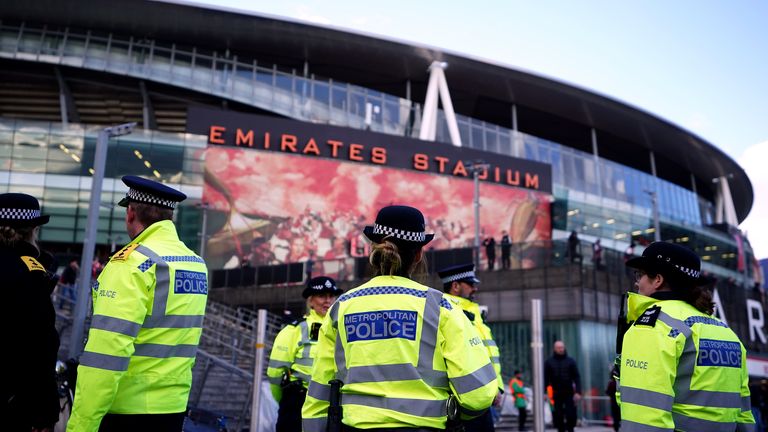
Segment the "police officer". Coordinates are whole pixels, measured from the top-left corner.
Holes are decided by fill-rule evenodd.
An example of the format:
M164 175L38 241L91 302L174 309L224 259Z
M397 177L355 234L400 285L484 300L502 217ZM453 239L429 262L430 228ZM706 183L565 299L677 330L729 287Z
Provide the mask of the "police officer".
M499 349L493 338L491 330L485 323L482 318L479 306L474 300L480 281L476 276L474 264L471 263L448 267L438 271L438 275L441 279L446 298L463 312L473 325L487 350L490 358L493 363L498 383L498 394L494 401L494 406L498 406L501 400L501 396L504 392L504 384L501 372ZM492 414L489 410L483 415L473 419L464 421L465 429L479 432L495 430Z
M745 349L733 331L725 324L712 316L714 305L711 294L701 286L700 259L695 253L684 247L670 243L656 242L648 246L641 256L628 260L626 265L636 270L636 287L639 293L629 293L627 304L628 320L634 321L625 334L622 346L619 384L621 403L621 431L741 431L754 430L754 420L751 412Z
M312 378L302 412L304 432L325 431L330 400L336 399L329 385L333 379L342 381L341 402L343 430L420 431L445 429L449 405L468 416L478 416L488 409L497 393L496 373L481 340L459 308L453 306L440 292L415 282L411 276L423 269L423 247L432 240L434 234L426 234L423 214L418 209L405 206L388 206L379 211L374 225L365 227L363 233L373 244L369 259L375 276L368 282L340 296L324 320L320 332ZM334 414L337 407L330 407Z
M4 372L0 386L0 417L2 421L2 430L15 431L45 430L52 428L59 418L59 400L55 372L59 339L55 326L55 314L50 296L57 282L55 275L47 270L37 244L37 234L40 226L49 222L49 216L41 214L38 200L29 195L18 193L0 193L0 273L2 277L3 310L0 314L0 338L6 348L6 355L0 356L0 371Z
M343 291L336 286L336 282L331 277L319 276L309 280L302 294L306 301L308 311L303 321L294 321L279 332L274 342L267 371L273 396L279 404L278 418L276 428L277 432L292 432L301 430L301 411L310 381L318 334L322 321L331 305Z
M123 181L130 189L119 205L126 207L126 228L131 242L112 256L93 287L93 316L87 344L80 358L75 401L67 430L71 432L111 431L181 431L183 424L192 378L192 370L201 333L207 297L207 269L204 261L179 240L172 218L175 206L186 198L184 194L160 183L134 176L124 176Z

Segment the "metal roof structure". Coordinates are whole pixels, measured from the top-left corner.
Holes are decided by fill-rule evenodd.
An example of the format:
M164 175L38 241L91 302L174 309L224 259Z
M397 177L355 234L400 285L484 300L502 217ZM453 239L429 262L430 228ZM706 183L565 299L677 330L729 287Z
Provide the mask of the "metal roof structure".
M544 113L617 138L620 143L653 152L656 157L666 161L665 169L678 168L693 173L699 185L714 190L712 179L728 175L738 220L746 218L753 204L753 188L744 170L729 156L709 142L679 126L634 106L574 85L504 65L428 46L273 16L179 2L136 0L114 0L99 2L84 0L35 0L24 2L0 2L0 20L44 23L49 26L65 26L125 34L249 55L301 70L307 63L312 73L402 96L408 82L411 86L414 101L423 96L428 78L427 67L435 60L449 63L446 73L457 113L477 118L494 116L504 119L511 117L503 108L513 105ZM627 156L610 158L625 165L639 153L628 151ZM621 151L608 149L611 154L625 154Z

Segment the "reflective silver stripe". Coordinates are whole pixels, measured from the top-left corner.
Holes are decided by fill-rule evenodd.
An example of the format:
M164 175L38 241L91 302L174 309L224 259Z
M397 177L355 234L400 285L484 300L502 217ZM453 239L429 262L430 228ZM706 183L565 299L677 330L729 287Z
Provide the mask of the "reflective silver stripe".
M753 423L737 423L736 432L757 432L757 425Z
M269 368L278 368L276 369L283 368L290 368L292 365L292 363L287 361L273 360L270 359L268 365Z
M621 431L624 432L673 432L673 428L665 428L653 426L635 422L621 418Z
M282 377L269 377L268 380L271 383L269 384L280 385L282 382Z
M682 321L672 317L665 312L661 311L658 319L674 329L678 330L681 333L687 338L691 337L692 330Z
M744 411L751 411L752 406L751 404L751 400L750 396L745 396L741 398L741 410Z
M723 432L733 432L736 428L736 424L733 422L718 422L695 418L686 416L679 413L673 412L672 415L676 430L691 431ZM624 430L622 420L622 431Z
M134 356L141 356L159 358L181 357L186 358L194 358L197 350L197 345L182 344L178 345L171 345L153 344L150 343L146 344L135 344Z
M99 329L121 334L132 337L136 337L141 327L140 324L128 320L102 315L94 315L92 319L91 326L92 329Z
M299 324L300 332L300 339L301 343L302 343L309 340L308 331L308 325L307 320L303 321Z
M88 366L95 368L121 372L127 370L130 361L130 357L122 357L86 351L79 357L80 365Z
M312 380L309 384L308 395L316 399L323 401L330 401L331 390L330 385L324 385L316 381Z
M433 360L436 349L440 315L440 302L443 298L443 293L429 287L427 290L423 317L421 337L420 341L417 368L425 383L433 387L448 387L447 373L433 369Z
M307 358L299 358L295 359L295 364L306 366L313 366L314 360L313 358L309 357Z
M632 387L622 386L621 389L621 403L631 403L642 406L654 408L668 412L672 410L674 400L673 396L657 392Z
M327 424L327 417L315 418L306 418L306 417L302 419L302 427L304 432L325 432Z
M707 407L727 408L742 409L742 400L740 393L728 392L707 391L703 390L690 390L683 400L679 396L677 402L691 405L695 405Z
M291 370L291 375L300 379L305 383L309 383L311 380L311 376L294 370Z
M348 394L344 394L342 400L342 406L353 405L359 405L374 408L390 410L405 414L422 417L445 417L447 412L445 400L427 400L417 399L395 398L368 395Z
M498 356L491 356L490 358L492 362L496 364L500 364L500 357Z
M204 315L166 315L164 316L158 315L146 316L142 327L147 328L202 328L204 317Z
M417 368L409 363L403 363L401 364L396 364L352 367L347 372L348 383L384 382L393 381L422 380L422 377Z
M497 345L494 340L490 339L484 339L483 342L485 346L491 346L496 347Z
M135 250L150 258L156 263L155 274L156 283L154 295L154 299L152 312L152 316L165 316L166 308L170 285L170 274L167 262L159 255L144 245L139 245Z
M497 376L492 363L489 363L484 366L467 375L460 377L456 377L450 378L450 382L452 383L458 394L465 394L482 387L497 380Z

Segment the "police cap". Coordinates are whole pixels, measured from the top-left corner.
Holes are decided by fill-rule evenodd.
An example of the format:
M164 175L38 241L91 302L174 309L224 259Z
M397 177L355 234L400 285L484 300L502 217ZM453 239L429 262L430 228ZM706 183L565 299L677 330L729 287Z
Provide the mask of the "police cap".
M337 288L335 280L326 276L320 276L310 279L307 283L307 285L302 294L305 299L310 297L310 296L328 293L338 296L342 294L343 290Z
M39 226L48 223L50 216L41 214L39 202L36 198L30 195L21 193L4 193L0 195L0 226L21 227Z
M187 198L185 194L177 190L155 181L136 176L129 175L121 177L124 184L129 187L128 194L117 204L126 208L129 202L135 202L149 204L171 209L175 209L176 205Z
M475 267L473 263L457 265L438 270L438 276L440 277L443 284L454 282L464 282L473 285L480 283L475 274Z

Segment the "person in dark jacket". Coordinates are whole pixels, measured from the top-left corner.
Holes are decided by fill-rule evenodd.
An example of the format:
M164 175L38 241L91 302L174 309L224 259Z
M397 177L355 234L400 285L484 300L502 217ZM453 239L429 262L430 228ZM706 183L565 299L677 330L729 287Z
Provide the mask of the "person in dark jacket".
M50 296L57 282L56 276L45 268L49 255L42 255L36 243L39 226L48 222L49 216L41 215L38 200L31 196L18 193L0 194L0 272L3 278L3 312L0 316L0 330L4 344L13 355L0 356L0 369L5 373L0 388L0 417L3 423L2 431L38 431L51 430L59 417L59 399L55 373L59 339L55 326L55 313Z
M545 387L552 385L554 402L553 411L553 423L559 432L573 432L577 420L576 404L581 398L581 383L579 371L575 360L567 355L565 346L562 341L555 341L554 346L554 354L545 363Z

